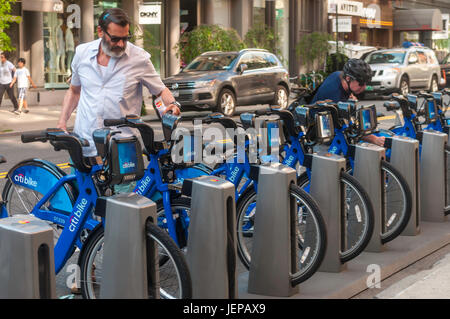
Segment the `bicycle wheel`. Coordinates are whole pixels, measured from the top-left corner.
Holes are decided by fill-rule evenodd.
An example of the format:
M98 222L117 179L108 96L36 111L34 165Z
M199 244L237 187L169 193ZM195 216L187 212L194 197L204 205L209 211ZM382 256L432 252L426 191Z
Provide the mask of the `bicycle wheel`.
M367 246L372 236L374 227L374 213L373 206L367 193L359 182L352 176L345 172L341 172L340 180L343 199L344 203L343 207L343 219L345 220L346 230L345 242L341 243L341 250L340 254L341 262L346 262L358 256ZM297 178L298 187L305 188L309 183L308 175L304 173Z
M17 165L9 171L5 185L2 193L2 197L6 204L6 208L9 217L18 214L28 214L34 209L36 205L57 181L65 175L63 171L52 164L44 161L36 160L25 160ZM58 211L65 214L70 214L77 195L75 186L71 184L65 184L39 209L46 210ZM54 231L54 241L56 243L63 229L63 224L58 224L57 221L51 222L47 221ZM28 182L22 182L21 177Z
M383 174L384 180L383 199L385 215L381 238L381 242L384 244L398 237L406 227L410 219L412 207L412 195L409 187L405 179L397 169L389 163L385 161L381 161L381 169ZM347 172L352 175L352 171L350 167Z
M295 185L290 185L290 197L296 201L297 205L297 215L298 221L297 240L298 246L297 263L298 271L291 277L292 285L296 285L308 279L316 272L322 261L325 253L326 245L326 227L318 206L311 196ZM255 208L257 195L253 187L247 189L243 194L237 204L237 247L238 255L245 267L249 269L251 261L251 256L254 228Z
M401 234L408 224L411 215L412 205L412 196L411 191L405 179L398 170L389 163L385 161L381 161L381 168L384 173L384 178L385 206L386 218L383 232L381 236L381 240L383 244L393 240Z
M155 283L160 286L160 298L165 299L192 298L192 285L189 270L183 255L172 239L168 236L166 232L155 225L148 222L146 228L147 236L147 240L153 240L158 247L159 277L159 283ZM91 299L95 299L99 297L102 277L104 233L104 228L100 225L92 233L81 251L78 262L80 267L80 280L81 290L83 298Z

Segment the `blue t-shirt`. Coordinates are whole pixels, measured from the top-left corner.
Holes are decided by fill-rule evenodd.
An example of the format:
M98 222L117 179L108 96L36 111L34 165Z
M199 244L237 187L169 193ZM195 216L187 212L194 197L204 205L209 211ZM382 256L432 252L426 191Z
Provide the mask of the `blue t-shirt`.
M347 101L350 95L350 92L346 92L342 86L341 79L340 74L341 76L341 71L336 71L329 75L321 85L315 95L310 104L312 104L318 101L329 99L336 103L340 101Z

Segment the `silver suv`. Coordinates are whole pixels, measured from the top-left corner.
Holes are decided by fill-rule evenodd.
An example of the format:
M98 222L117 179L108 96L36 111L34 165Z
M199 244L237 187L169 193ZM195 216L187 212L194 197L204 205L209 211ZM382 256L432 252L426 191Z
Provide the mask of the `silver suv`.
M179 73L163 80L164 84L170 89L173 95L185 111L189 106L198 109L213 109L230 116L234 114L236 107L240 105L269 104L278 105L283 108L287 108L290 88L288 72L276 56L266 50L260 49L245 49L238 52L226 52L216 51L203 53L190 63Z
M398 92L405 95L413 90L420 90L425 89L433 92L438 90L441 77L440 67L434 52L430 49L425 47L411 47L409 48L402 48L378 50L367 55L364 60L370 65L373 75L371 82L367 86L366 93L387 93Z

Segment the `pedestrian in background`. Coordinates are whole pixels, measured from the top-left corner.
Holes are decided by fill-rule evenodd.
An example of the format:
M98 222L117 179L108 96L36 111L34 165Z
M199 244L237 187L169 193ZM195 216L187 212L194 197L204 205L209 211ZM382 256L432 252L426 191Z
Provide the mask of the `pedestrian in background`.
M18 110L14 111L15 114L20 115L22 111L22 106L24 113L29 113L29 111L26 99L26 95L30 84L30 82L34 89L36 86L32 80L29 70L25 66L26 62L24 58L19 58L18 63L18 67L16 70L12 83L13 86L15 82L17 82L18 90L18 94L19 106Z
M13 90L13 77L15 73L16 69L11 62L7 60L5 53L0 53L0 107L2 102L3 96L6 91L13 104L14 108L11 112L15 112L18 108L18 104Z

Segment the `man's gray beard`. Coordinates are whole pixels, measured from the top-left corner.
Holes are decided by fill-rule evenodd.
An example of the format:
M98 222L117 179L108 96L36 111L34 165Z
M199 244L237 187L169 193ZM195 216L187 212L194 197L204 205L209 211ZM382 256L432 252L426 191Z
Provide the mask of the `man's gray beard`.
M106 41L104 37L103 37L101 41L101 47L103 52L107 55L111 57L119 58L123 56L123 55L125 51L126 45L126 43L123 51L117 53L111 50L110 49L107 42Z

